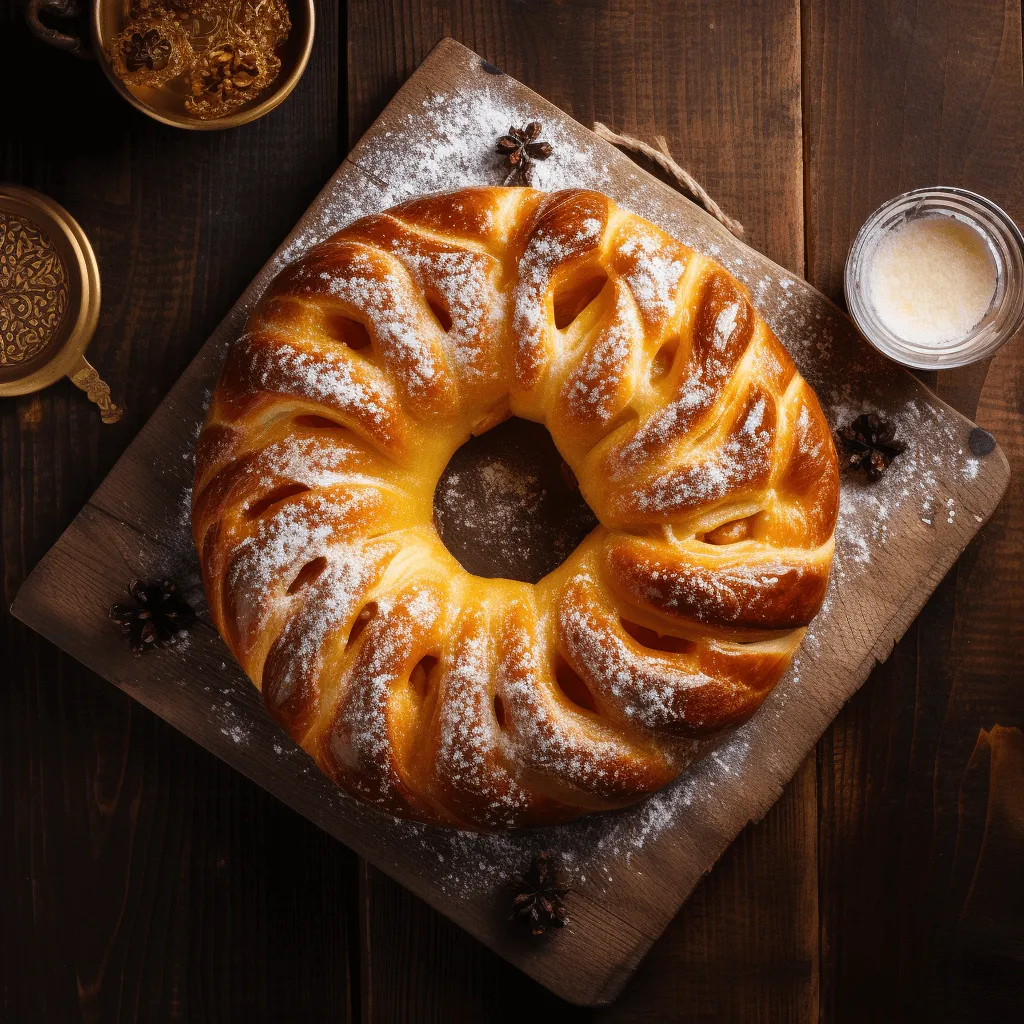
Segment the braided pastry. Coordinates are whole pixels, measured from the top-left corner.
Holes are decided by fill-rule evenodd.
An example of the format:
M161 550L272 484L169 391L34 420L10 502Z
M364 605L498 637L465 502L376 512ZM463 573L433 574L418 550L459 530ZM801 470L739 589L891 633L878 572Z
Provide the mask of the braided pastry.
M345 790L396 815L480 830L544 824L630 803L674 778L725 730L750 716L778 681L825 596L838 504L837 456L818 401L737 281L721 268L600 194L576 189L547 194L524 188L477 188L415 200L352 224L285 269L273 283L226 361L198 447L192 524L213 621L279 722ZM565 562L537 584L469 575L445 548L431 522L434 488L456 448L512 414L545 424L600 523Z

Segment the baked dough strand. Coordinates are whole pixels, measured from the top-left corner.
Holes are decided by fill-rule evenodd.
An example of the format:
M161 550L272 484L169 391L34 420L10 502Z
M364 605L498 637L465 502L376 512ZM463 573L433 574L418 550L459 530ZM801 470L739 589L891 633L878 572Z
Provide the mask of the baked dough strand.
M758 708L783 674L826 592L838 506L837 455L819 403L738 282L721 267L595 191L569 190L546 194L526 188L475 188L415 200L350 225L284 270L267 291L225 363L198 446L192 522L213 621L275 717L340 787L388 812L437 824L482 829L543 825L634 802L669 781ZM545 424L600 523L563 564L536 584L471 576L447 551L432 524L434 488L456 448L511 414Z

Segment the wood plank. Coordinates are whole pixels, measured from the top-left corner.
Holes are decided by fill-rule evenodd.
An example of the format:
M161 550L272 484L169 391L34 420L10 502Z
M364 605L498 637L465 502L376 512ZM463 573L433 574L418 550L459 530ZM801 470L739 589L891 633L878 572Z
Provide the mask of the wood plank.
M645 139L662 132L679 158L731 214L743 221L749 243L799 275L804 270L799 0L715 6L691 2L530 6L488 2L424 5L412 0L388 3L360 0L349 5L349 89L352 142L372 121L441 35L451 34L556 103L585 125L598 120ZM764 821L745 830L656 945L611 1015L654 1020L704 1019L712 1007L719 1019L749 1020L757 1012L787 1020L816 1017L817 905L815 772L813 758L804 765ZM513 1018L538 1003L534 985L508 986L505 966L394 882L370 868L370 1000L382 1020L398 1019L401 1006L431 1007L431 1019ZM430 949L431 970L409 971L405 955L408 946ZM403 954L386 957L377 948L381 946Z
M450 42L436 49L363 139L272 260L263 268L73 525L23 585L14 611L143 702L393 875L522 969L567 998L597 1004L612 999L698 880L749 819L764 816L839 707L887 653L1005 490L1007 465L999 448L983 461L962 454L970 423L864 345L844 317L804 281L739 243L718 224L508 76L496 76L471 52ZM792 669L758 713L681 780L634 808L537 835L473 836L389 820L332 789L270 723L210 630L196 630L189 644L147 659L145 668L110 641L105 609L127 574L152 575L192 551L183 510L191 483L189 459L195 431L223 351L241 330L249 308L283 263L357 214L390 205L400 196L477 182L496 171L490 142L507 122L542 119L560 154L540 174L552 188L569 183L599 187L697 248L715 254L750 286L758 306L811 380L834 420L866 400L900 421L910 446L894 470L875 486L845 479L833 588ZM510 932L501 909L505 876L526 861L539 840L574 856L578 879L572 924L548 945L536 948ZM923 523L919 500L949 501L952 513L941 523ZM420 143L448 159L425 161L407 158Z
M90 355L128 411L118 426L104 426L84 396L64 381L38 395L0 401L0 529L4 570L3 685L0 689L0 818L4 820L0 1016L9 1021L149 1019L347 1019L352 998L347 969L352 949L342 908L354 904L357 880L355 858L327 835L5 613L23 579L81 507L234 299L337 164L342 120L338 97L339 25L335 4L322 5L314 57L298 90L277 112L252 126L225 133L182 133L148 121L118 98L96 64L77 60L33 40L24 27L19 3L0 4L0 60L6 80L24 84L24 96L5 104L0 139L0 179L32 186L54 197L77 216L93 243L101 268L104 307Z
M974 790L979 750L1020 758L1019 747L994 725L1020 726L1024 718L1024 669L1016 653L1024 640L1024 608L1020 599L1020 568L1024 558L1024 415L1012 390L1024 367L1024 339L1018 337L987 364L938 374L938 393L996 433L1010 460L1014 480L998 511L941 586L892 658L850 704L818 747L821 778L822 1009L824 1019L858 1021L887 1004L887 1019L902 1019L910 1007L923 1018L1008 1020L1017 1014L1024 991L1019 888L1006 872L997 881L1003 897L993 900L992 876L1024 837L1024 822L993 839L985 851L971 837L985 833L1006 778L983 770L980 793ZM830 4L804 2L804 56L808 143L808 277L838 299L846 250L861 221L881 202L902 190L934 183L960 185L991 197L1020 221L1024 213L1021 152L1024 141L1020 3ZM964 877L976 876L987 897L968 914Z

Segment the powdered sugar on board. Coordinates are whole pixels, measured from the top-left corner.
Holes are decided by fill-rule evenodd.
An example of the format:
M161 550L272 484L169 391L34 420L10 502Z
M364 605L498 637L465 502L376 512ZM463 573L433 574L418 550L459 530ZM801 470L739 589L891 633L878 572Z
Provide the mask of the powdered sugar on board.
M479 91L436 94L425 99L419 109L389 122L386 113L378 123L387 130L369 145L358 148L350 158L365 177L360 187L347 180L327 189L326 202L312 224L293 234L275 256L275 264L284 266L324 239L362 216L386 210L412 197L473 186L501 183L507 170L495 148L495 141L512 127L540 119L544 125L542 138L552 144L554 156L533 166L533 186L546 191L583 186L606 192L610 182L607 164L591 151L577 145L561 124L547 119L543 111L519 101L504 79L496 79L493 84Z
M975 517L971 508L962 509L943 480L975 481L984 477L987 463L968 454L963 421L929 404L908 379L903 390L880 386L884 376L891 385L892 370L872 351L854 341L836 308L804 282L749 252L710 220L660 198L645 174L609 170L607 148L522 94L513 80L489 76L477 87L430 94L414 110L386 116L383 127L354 152L349 173L336 178L320 196L309 217L276 254L264 279L358 217L386 209L414 195L502 181L503 169L493 143L512 126L540 119L555 155L536 167L535 185L546 190L581 186L609 192L621 205L659 224L681 241L721 262L749 287L755 304L815 388L833 428L871 410L894 422L907 448L882 479L873 485L845 472L843 476L836 559L826 602L785 678L752 721L735 730L684 777L632 808L539 832L492 835L447 831L374 815L394 851L416 849L437 865L440 885L453 897L495 888L543 845L559 851L582 886L603 888L616 880L616 871L670 832L678 843L696 822L712 816L728 794L740 793L760 736L785 729L789 715L814 699L807 686L831 636L845 627L848 606L874 566L893 556L893 547L947 530ZM238 675L214 697L197 686L195 699L220 718L233 744L269 742L284 771L311 770L295 746L281 735L266 741L267 729L253 716L264 715L247 683ZM159 535L167 550L140 553L140 570L197 579L186 513L191 475L191 431L183 431L181 457L172 456L167 471L180 485ZM503 481L501 491L530 496L530 482ZM159 654L180 659L187 678L188 646ZM232 313L240 327L258 295ZM337 790L332 799L352 810L351 799Z

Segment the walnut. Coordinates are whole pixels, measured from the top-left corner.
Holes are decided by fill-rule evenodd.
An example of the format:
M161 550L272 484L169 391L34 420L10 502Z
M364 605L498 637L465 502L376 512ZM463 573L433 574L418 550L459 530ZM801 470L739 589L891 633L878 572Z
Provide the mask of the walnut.
M256 97L276 76L280 68L280 61L247 38L220 41L199 57L189 76L189 95L185 106L196 116L207 118L218 117L240 107Z

